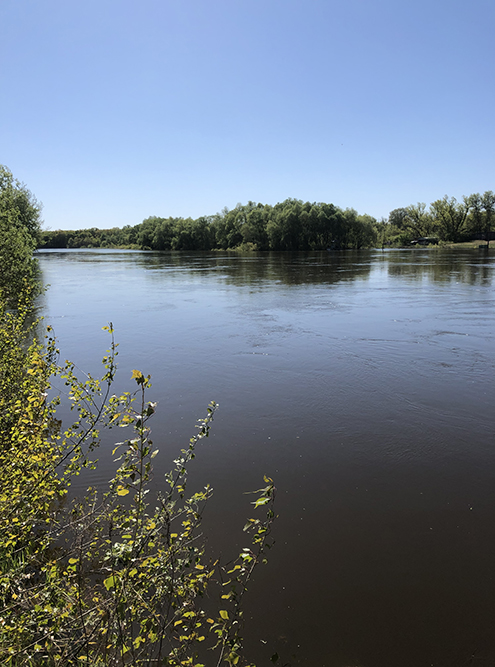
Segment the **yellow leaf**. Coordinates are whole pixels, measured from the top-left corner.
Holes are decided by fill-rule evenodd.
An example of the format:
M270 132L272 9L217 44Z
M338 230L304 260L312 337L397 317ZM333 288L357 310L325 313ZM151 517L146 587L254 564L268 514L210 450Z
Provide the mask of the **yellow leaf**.
M145 380L145 378L141 371L137 370L133 370L132 372L131 379L135 379L138 385L140 384L144 384Z
M120 496L124 496L128 494L129 493L129 489L127 489L122 486L118 486L117 489L117 495Z

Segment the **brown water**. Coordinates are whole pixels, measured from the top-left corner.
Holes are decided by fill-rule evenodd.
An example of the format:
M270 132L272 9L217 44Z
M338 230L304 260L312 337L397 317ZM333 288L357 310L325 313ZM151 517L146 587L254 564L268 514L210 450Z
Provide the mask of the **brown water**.
M55 251L38 253L46 283L52 283L41 307L59 338L62 354L82 368L94 371L109 342L100 328L112 320L120 346L120 377L117 389L129 389L130 369L137 368L154 376L150 398L160 403L154 426L154 440L161 443L156 484L211 399L221 404L211 434L194 463L191 489L210 481L216 490L204 521L211 548L229 559L243 543L242 527L251 499L241 492L259 487L264 473L274 477L278 488L275 545L267 566L258 571L248 599L246 637L250 655L264 666L275 651L290 665L333 667L448 667L495 664L495 252L419 250L381 252L224 254L97 251ZM113 475L107 446L96 476L101 484Z

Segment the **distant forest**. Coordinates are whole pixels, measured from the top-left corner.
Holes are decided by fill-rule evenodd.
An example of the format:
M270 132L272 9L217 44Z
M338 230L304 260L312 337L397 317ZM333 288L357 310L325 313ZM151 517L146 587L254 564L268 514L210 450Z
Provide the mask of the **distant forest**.
M44 231L39 242L39 248L130 248L148 250L313 250L362 248L411 245L420 237L434 243L439 241L452 242L492 238L491 226L495 215L495 194L489 190L482 195L474 194L463 198L462 202L447 196L432 203L428 208L422 203L392 210L388 218L379 221L367 214L360 215L352 208L342 209L332 204L303 202L295 199L288 199L273 206L249 201L246 205L239 204L232 210L225 209L220 213L195 219L151 216L134 226L127 225L122 228L102 229L92 228L70 231Z

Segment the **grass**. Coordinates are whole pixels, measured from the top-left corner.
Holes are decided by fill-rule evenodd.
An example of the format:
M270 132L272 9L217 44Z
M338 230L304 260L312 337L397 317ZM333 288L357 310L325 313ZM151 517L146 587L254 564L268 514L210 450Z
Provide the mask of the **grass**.
M453 248L473 248L477 249L480 246L486 246L486 241L480 240L475 240L471 241L456 243L442 243L442 247Z

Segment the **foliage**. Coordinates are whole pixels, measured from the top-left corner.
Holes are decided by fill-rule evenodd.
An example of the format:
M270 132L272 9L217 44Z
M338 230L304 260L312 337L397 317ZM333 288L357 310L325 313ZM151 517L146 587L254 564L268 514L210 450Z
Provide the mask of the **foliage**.
M388 221L390 225L394 225L399 230L403 228L406 222L408 215L407 209L403 208L397 208L390 212L389 216Z
M352 208L343 209L328 203L306 202L290 198L273 206L249 201L246 205L238 204L231 210L224 208L220 213L198 219L149 216L141 224L106 230L90 229L84 230L43 232L40 247L54 248L103 247L123 247L163 251L228 250L293 251L358 249L389 245L407 245L420 237L438 237L445 241L455 242L474 237L489 239L495 212L495 195L489 190L482 195L474 194L463 198L462 203L446 195L428 206L422 202L392 210L387 220L378 221L371 216L359 214Z
M426 237L431 235L433 231L433 221L432 216L426 208L426 203L418 202L417 204L406 207L407 212L407 216L404 222L407 229L416 237Z
M41 205L27 188L26 186L15 179L9 169L3 165L0 165L0 217L10 212L12 224L19 228L25 229L29 237L35 242L39 239L41 219Z
M390 212L387 228L380 231L380 236L384 238L388 244L397 245L407 245L421 237L437 237L444 241L459 242L475 238L489 240L493 234L491 230L492 222L495 215L495 193L488 191L482 195L478 193L463 197L462 202L458 202L454 197L445 196L435 201L427 208L425 203L420 203L403 208L396 209Z
M431 210L433 219L442 239L457 242L462 241L466 221L469 210L469 205L466 199L461 203L458 203L454 197L448 198L446 194L442 199L437 200L431 204Z
M139 225L122 229L100 230L94 228L85 230L43 232L40 248L77 247L136 247L147 250L171 250L178 251L244 249L263 250L324 250L328 247L339 249L369 247L376 242L375 220L369 216L361 216L351 209L344 211L332 204L304 202L294 199L288 199L281 203L271 206L250 201L245 205L239 204L232 210L224 209L221 214L196 219L148 217Z
M122 228L105 229L101 230L96 228L77 230L66 230L44 231L41 234L41 238L39 244L39 248L123 248L139 248L138 241L138 228L127 225Z
M32 290L35 284L36 266L32 256L40 237L40 220L41 206L27 188L13 177L12 173L4 166L0 164L0 296L11 306L16 307L20 294L25 294L27 288Z
M492 191L488 191L484 193L481 201L484 212L484 236L487 241L487 248L490 240L491 228L492 222L495 216L495 195Z
M46 389L52 365L53 349L51 340L46 351L37 341L28 344L31 329L28 325L30 309L30 300L28 295L23 298L16 313L7 309L4 302L0 301L0 472L2 483L0 494L0 519L2 528L0 535L1 561L4 565L12 555L19 557L20 551L26 547L34 527L48 520L53 500L62 492L61 481L53 475L53 468L58 456L58 448L52 436L53 425L51 407L46 404Z
M104 374L100 379L88 376L80 382L73 364L58 365L56 343L49 328L44 347L38 341L25 345L35 330L26 328L28 307L15 313L4 308L0 314L0 466L3 478L0 493L0 663L13 666L56 665L201 665L206 649L212 649L216 664L245 665L240 632L242 616L241 603L254 567L263 560L273 520L274 483L267 477L253 505L266 511L265 517L249 519L245 529L252 534L251 542L228 569L207 561L199 528L204 507L213 490L208 487L187 497L187 473L199 441L207 436L216 406L213 402L187 447L180 452L160 494L152 500L149 491L153 458L159 453L151 441L149 422L157 406L145 399L151 380L138 371L132 372L138 391L117 396L109 395L116 370L117 347L113 341L103 360ZM104 495L89 487L86 499L69 504L66 495L72 479L85 467L94 468L91 452L99 442L101 427L130 431L126 439L114 446L119 468ZM46 400L52 375L63 380L76 417L73 424L63 433L55 413L60 399ZM207 590L224 577L221 609L212 614L201 605Z

